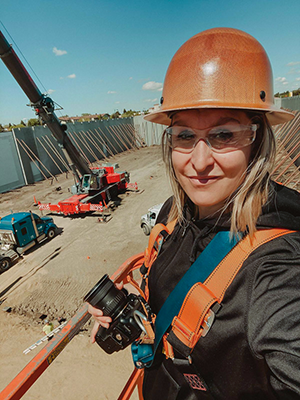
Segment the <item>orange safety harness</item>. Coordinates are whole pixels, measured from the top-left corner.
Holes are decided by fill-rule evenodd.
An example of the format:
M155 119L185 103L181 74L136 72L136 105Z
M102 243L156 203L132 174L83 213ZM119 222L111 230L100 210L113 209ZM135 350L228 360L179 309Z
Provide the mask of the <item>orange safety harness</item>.
M173 347L177 349L180 353L189 358L196 344L201 336L205 336L209 330L212 324L227 289L240 269L244 262L253 251L260 246L265 243L283 235L294 232L290 230L277 228L275 229L264 229L256 231L252 239L247 235L241 240L234 247L217 266L210 275L203 283L199 282L193 285L187 294L178 315L174 317L171 330L163 335L163 341L164 352L167 358L173 358L174 354ZM147 302L149 298L148 279L150 270L157 257L163 243L167 236L171 234L177 222L173 221L166 226L162 224L155 225L150 235L148 246L144 253L144 262L140 270L143 278L143 296ZM150 338L146 336L144 339L146 343ZM134 286L139 286L134 282Z

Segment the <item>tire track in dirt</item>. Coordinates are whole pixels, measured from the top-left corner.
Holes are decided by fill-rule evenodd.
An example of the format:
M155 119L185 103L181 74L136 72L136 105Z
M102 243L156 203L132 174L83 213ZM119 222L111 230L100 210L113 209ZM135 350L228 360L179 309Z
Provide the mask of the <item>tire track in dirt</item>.
M0 301L3 301L3 295L5 295L5 299L9 299L9 295L13 293L14 291L19 289L24 283L35 275L38 271L44 267L62 252L74 243L78 239L75 237L71 241L65 244L58 248L57 248L44 258L42 262L35 266L31 269L23 274L16 277L14 274L9 280L9 282L6 281L6 287L4 287L2 281L0 287ZM31 265L30 260L26 259L18 262L22 268L22 269L26 269L27 264ZM89 226L81 233L83 234L89 231ZM15 286L14 282L18 282Z

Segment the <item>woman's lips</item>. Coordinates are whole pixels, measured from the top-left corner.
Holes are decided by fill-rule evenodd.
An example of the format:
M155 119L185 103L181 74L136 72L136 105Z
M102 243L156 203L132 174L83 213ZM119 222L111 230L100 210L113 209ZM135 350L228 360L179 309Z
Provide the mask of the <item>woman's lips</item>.
M192 176L188 178L195 184L199 184L203 185L215 182L218 178L219 177L211 176L207 176L203 177L199 176Z

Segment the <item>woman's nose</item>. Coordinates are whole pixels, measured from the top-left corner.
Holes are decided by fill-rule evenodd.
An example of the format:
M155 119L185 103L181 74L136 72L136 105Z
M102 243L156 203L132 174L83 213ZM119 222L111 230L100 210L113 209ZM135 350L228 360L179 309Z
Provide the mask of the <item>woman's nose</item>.
M191 157L191 161L196 171L199 172L204 171L207 167L212 165L214 162L213 154L211 149L205 140L206 139L201 139L195 146L192 152Z

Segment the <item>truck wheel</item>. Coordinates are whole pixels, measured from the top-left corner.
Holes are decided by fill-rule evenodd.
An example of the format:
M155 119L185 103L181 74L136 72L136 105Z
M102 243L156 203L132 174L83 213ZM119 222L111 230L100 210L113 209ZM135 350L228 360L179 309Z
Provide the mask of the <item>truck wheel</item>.
M55 232L54 228L50 228L47 233L48 240L49 239L50 239L54 238L55 234Z
M142 228L145 235L148 236L150 233L150 229L148 225L144 224L142 224Z
M9 269L11 265L10 259L8 258L4 258L0 260L0 272L3 272Z

